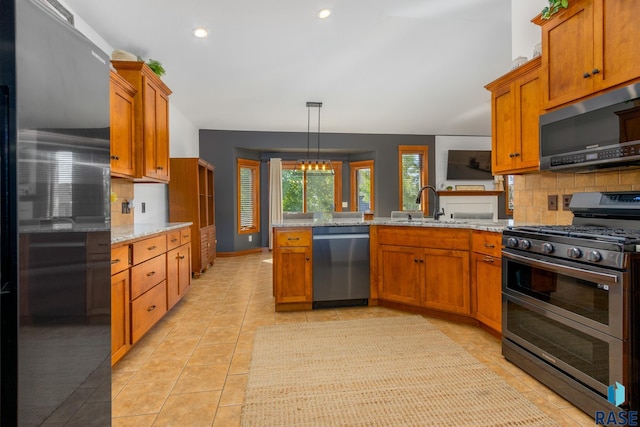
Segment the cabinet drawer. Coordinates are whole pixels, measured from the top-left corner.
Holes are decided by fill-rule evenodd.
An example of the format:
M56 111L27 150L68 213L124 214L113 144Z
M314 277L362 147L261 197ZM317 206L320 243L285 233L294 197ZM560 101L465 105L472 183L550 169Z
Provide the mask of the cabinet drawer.
M131 303L131 334L132 344L140 339L167 311L166 304L166 282L163 281Z
M126 245L111 249L111 276L125 270L131 266L130 259L130 245Z
M167 233L167 250L170 250L180 246L181 242L181 234L180 230L175 230Z
M478 231L474 231L472 235L472 251L483 254L499 258L501 257L502 234L500 233Z
M131 299L133 300L162 281L166 279L166 254L163 254L143 263L134 266L131 271Z
M181 235L181 244L183 244L187 243L191 241L191 229L192 228L188 227L180 230L179 231Z
M308 229L302 229L298 230L284 231L276 230L276 245L280 247L301 246L311 246L311 231Z
M378 243L387 245L406 246L428 248L444 248L458 250L469 250L470 231L466 229L427 227L389 226L378 226Z
M163 253L167 251L167 241L166 234L158 236L133 243L133 264L135 265L145 261Z

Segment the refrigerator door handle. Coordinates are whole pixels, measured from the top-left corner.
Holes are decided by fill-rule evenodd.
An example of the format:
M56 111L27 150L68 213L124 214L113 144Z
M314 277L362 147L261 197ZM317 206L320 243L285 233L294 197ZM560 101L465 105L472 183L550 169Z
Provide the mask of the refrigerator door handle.
M0 284L1 282L0 294L7 294L11 293L10 273L8 259L10 245L9 232L10 228L8 202L9 204L9 193L10 143L9 137L10 125L10 96L9 86L5 85L0 85Z

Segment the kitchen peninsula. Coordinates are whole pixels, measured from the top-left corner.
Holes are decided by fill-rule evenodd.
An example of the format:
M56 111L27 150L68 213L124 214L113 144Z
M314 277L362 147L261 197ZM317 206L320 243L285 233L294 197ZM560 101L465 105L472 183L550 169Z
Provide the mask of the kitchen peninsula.
M368 302L370 306L378 305L453 319L467 323L483 325L495 333L501 332L501 232L511 221L442 220L425 219L413 220L398 220L387 218L377 218L371 221L349 219L307 220L293 220L274 224L274 256L273 281L276 311L309 310L313 305L313 267L312 230L316 227L369 225L370 249L370 294Z

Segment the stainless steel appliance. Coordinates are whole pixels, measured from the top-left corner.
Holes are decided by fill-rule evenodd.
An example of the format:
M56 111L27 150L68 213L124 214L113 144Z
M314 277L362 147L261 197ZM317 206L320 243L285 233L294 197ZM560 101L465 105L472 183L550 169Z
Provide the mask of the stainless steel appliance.
M109 110L109 57L75 29L69 11L52 8L59 2L40 0L0 0L0 281L2 288L0 295L0 425L32 426L53 423L68 425L111 425L110 323Z
M574 215L573 224L568 226L532 226L508 227L503 234L503 352L504 356L593 417L596 411L640 410L640 338L638 334L640 315L640 192L574 193L570 207ZM608 401L610 387L615 387L616 382L625 386L625 402L618 408Z
M369 268L369 226L328 226L314 227L312 244L313 256L313 308L343 306L366 305L370 294Z
M565 170L575 171L640 165L640 83L636 83L571 105L542 115L539 120L540 130L540 168L560 171Z

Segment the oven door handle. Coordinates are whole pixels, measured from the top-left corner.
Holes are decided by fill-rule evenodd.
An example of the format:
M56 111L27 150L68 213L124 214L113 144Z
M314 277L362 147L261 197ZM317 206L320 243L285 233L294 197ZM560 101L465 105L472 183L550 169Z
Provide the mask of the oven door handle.
M530 258L504 251L502 253L503 258L507 258L534 267L538 266L552 272L568 275L593 282L599 283L605 281L611 283L619 283L619 275L597 272L593 272L580 268L561 265L554 263L537 259Z

